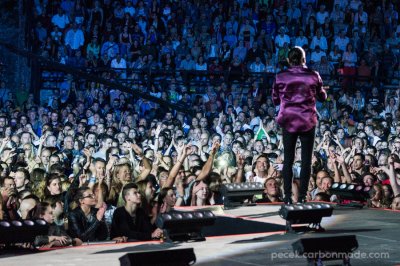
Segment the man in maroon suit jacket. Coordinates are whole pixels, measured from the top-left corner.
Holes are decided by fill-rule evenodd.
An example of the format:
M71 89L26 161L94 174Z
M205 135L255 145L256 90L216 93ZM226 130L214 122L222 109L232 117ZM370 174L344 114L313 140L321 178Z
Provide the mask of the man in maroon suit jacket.
M288 204L292 204L292 192L293 164L297 139L300 138L301 144L301 160L300 187L298 202L304 202L311 173L311 162L317 121L316 100L325 101L327 95L322 86L322 80L318 72L313 71L307 68L304 50L300 47L296 46L289 51L288 58L289 68L278 73L273 86L272 95L273 101L275 105L280 105L279 113L277 117L277 123L282 127L283 133L284 159L284 164L282 173L284 180L284 202Z

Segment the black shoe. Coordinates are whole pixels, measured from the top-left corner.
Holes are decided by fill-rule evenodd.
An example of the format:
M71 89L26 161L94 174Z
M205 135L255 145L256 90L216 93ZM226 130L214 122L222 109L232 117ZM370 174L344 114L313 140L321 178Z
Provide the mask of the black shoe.
M306 199L303 197L299 197L298 201L297 202L297 203L301 203L302 204L306 203Z
M293 204L291 197L285 197L284 200L283 199L285 205L288 205Z

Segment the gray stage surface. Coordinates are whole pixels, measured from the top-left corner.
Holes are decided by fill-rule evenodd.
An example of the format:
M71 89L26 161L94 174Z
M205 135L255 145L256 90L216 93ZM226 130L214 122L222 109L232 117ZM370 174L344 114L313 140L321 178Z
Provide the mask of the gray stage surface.
M98 266L107 265L119 265L118 258L129 252L155 249L153 250L193 247L197 258L196 265L306 265L306 258L293 258L294 255L291 244L301 237L314 237L333 236L353 234L357 236L359 247L351 260L351 265L394 265L400 263L399 245L400 241L400 212L394 212L385 210L357 209L335 209L332 217L322 219L322 225L327 231L323 233L284 234L284 227L285 221L277 215L280 205L258 205L225 210L218 206L213 208L218 217L215 226L209 227L204 231L207 236L206 242L181 243L177 244L163 243L156 241L135 243L113 244L101 244L67 248L35 253L0 253L0 265L27 265L31 266L64 265L94 265ZM325 263L327 265L337 265L338 261Z

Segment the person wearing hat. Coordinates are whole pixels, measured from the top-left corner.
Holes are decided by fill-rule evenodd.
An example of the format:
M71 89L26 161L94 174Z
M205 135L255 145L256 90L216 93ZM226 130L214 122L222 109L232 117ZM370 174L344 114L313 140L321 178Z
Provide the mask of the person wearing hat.
M284 202L288 204L292 203L292 191L293 167L297 140L299 137L301 144L301 159L300 188L298 202L301 202L305 200L306 195L311 172L311 163L317 120L316 101L326 101L327 94L323 87L323 82L318 72L313 71L307 68L306 63L305 52L301 47L295 46L288 52L288 58L289 68L277 74L273 86L272 97L275 105L280 105L279 113L277 117L277 123L281 126L283 133L282 137L284 149L284 164L282 173L284 181Z

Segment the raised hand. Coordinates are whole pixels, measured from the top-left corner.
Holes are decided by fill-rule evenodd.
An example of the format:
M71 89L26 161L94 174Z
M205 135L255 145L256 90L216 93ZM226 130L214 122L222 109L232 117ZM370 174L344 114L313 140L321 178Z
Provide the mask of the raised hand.
M109 159L109 160L106 166L106 172L112 171L111 170L115 164L115 163L117 159L115 156L111 156Z
M158 125L155 131L155 135L157 138L160 134L162 130L161 125Z
M86 149L83 149L83 152L85 156L86 156L88 160L90 159L92 155L92 151L88 149L84 148Z
M98 210L96 214L96 216L97 220L101 221L103 218L106 210L106 206L107 207L105 203L98 209Z
M240 152L238 152L235 154L236 158L236 163L238 168L242 168L243 170L244 164L244 157L241 153L240 155Z
M103 183L105 179L105 175L101 174L102 175L98 175L97 177L99 184Z
M339 163L339 164L343 164L344 162L344 158L340 155L336 155L335 157L335 161Z
M388 163L389 165L394 163L396 158L395 157L392 153L388 158Z
M43 134L40 138L39 141L40 144L44 144L45 140L46 140L47 134Z
M185 157L193 153L192 146L193 145L187 144L183 146L182 155L184 157Z
M135 143L134 142L131 146L133 150L137 155L141 156L143 154L143 150Z
M220 143L217 141L213 143L211 149L211 153L215 155L218 151L220 147Z
M130 149L132 146L132 142L126 141L124 141L123 145L125 149Z
M81 174L79 177L79 187L83 186L86 182L87 182L88 178L86 174Z
M176 146L176 150L179 158L181 156L186 148L186 145L182 144L177 147Z
M162 161L162 157L163 157L161 153L162 152L156 152L155 154L155 158L154 162L158 164L159 163Z
M10 142L10 138L8 137L6 137L2 139L1 143L1 147L4 147Z

